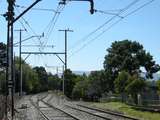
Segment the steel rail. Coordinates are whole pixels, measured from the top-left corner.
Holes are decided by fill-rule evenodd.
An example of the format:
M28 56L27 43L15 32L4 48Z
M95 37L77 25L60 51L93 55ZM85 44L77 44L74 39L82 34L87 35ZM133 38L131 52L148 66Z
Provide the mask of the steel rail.
M56 109L66 114L72 118L74 118L76 120L81 120L83 119L79 118L76 116L67 112L66 111L52 105L42 100L40 101L42 102L48 106L54 109Z
M68 105L64 105L75 110L81 111L85 113L87 113L94 116L107 120L113 120L111 119L106 117L96 114L83 110L76 108Z
M51 120L46 116L48 115L46 115L42 112L38 106L37 107L31 98L30 100L31 104L40 112L42 117L46 120Z
M103 109L93 108L85 105L75 104L80 107L85 108L92 110L93 110L104 113L108 114L122 117L133 120L140 120L138 118L134 118L130 116L127 116L123 114L114 112L113 111L101 110Z

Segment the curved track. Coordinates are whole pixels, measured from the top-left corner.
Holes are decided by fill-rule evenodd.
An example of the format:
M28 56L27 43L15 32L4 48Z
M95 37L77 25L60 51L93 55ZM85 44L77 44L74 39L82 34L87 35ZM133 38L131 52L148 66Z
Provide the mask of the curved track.
M55 95L54 97L52 96L53 99L48 101L46 100L48 102L42 101L44 102L51 107L55 107L60 110L65 112L73 116L75 116L79 118L81 120L138 120L140 119L129 117L131 116L126 116L122 114L109 111L106 111L98 109L85 106L73 103L74 102L69 102L63 99L60 99L61 97L58 98L59 97ZM60 102L60 105L58 102L58 104L55 102L59 100ZM59 99L57 100L55 99Z
M124 120L122 119L129 120L139 120L139 119L128 116L118 113L112 112L113 111L108 111L100 109L87 106L78 104L76 104L77 107L71 107L74 109L78 109L79 110L88 112L95 115L102 116L106 116L110 115L115 117L114 118L120 119ZM66 106L70 107L72 106L67 105ZM111 118L112 120L112 117Z
M62 110L52 106L48 104L41 99L37 100L36 102L31 99L30 100L31 104L37 109L40 115L40 120L80 120L79 118L70 114L69 114L66 112Z

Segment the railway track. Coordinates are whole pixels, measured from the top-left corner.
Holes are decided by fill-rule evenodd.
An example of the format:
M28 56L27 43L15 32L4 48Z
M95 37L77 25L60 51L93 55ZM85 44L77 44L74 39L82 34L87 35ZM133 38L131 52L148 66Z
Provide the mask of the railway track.
M130 116L127 116L123 114L114 112L113 111L109 111L100 109L87 106L79 104L76 104L77 107L72 107L74 109L78 109L82 111L86 111L96 115L101 115L106 116L110 115L115 117L111 117L112 120L112 118L116 119L117 118L119 120L120 119L125 120L123 119L128 120L140 120L138 118L134 118ZM67 105L66 106L70 107L72 106Z
M94 108L88 107L90 106L85 106L80 104L76 104L68 102L64 102L64 103L59 105L55 103L54 105L53 100L51 101L50 102L44 99L40 99L41 97L42 96L37 96L37 100L35 96L34 97L33 101L31 98L30 100L32 104L37 110L39 114L38 120L139 120L139 119L128 116L126 116L123 114L117 113L110 111L105 111L100 109ZM49 98L52 96L48 97ZM54 100L55 102L55 97Z
M40 109L36 104L37 103L32 102L34 101L30 99L31 104L37 109L41 116L43 120L50 120Z
M139 120L139 119L128 116L126 116L122 114L109 111L99 110L101 109L92 108L85 106L77 104L71 103L73 102L68 102L64 100L63 99L60 103L59 108L60 109L67 112L68 113L78 117L82 120ZM47 104L54 107L54 106L58 106L55 101L56 101L56 97L54 97L54 100L48 101Z
M43 101L44 100L39 100L35 103L32 99L30 99L31 103L38 111L40 115L38 120L82 120L77 117L68 113L67 112L60 109L56 107L50 105Z

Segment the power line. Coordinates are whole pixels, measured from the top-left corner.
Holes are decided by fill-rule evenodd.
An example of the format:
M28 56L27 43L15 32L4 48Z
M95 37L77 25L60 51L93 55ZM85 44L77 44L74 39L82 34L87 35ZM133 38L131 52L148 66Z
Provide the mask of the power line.
M79 49L70 55L69 58L77 53L86 47L92 42L96 40L98 39L96 38L98 38L102 35L109 30L114 26L124 19L125 18L133 14L139 10L150 4L156 0L152 0L148 2L147 2L136 9L131 12L127 14L122 18L121 18L115 22L106 29L99 34L94 38L89 41L85 44Z
M47 45L43 46L37 45L20 45L23 47L43 47L54 48L56 46L52 45ZM18 45L17 45L13 47L18 47Z
M123 13L128 9L138 2L139 1L141 0L135 0L132 2L120 11L119 12L119 13L115 15L101 25L94 30L90 33L78 41L72 46L71 47L69 50L73 49L78 45L82 43L84 41L85 41L91 36L99 30L101 29L106 25L116 18L118 17L116 16L119 16Z
M62 7L58 6L57 9L58 12L56 13L55 14L52 19L50 23L47 25L49 26L48 30L46 34L45 41L47 42L43 43L43 47L44 46L47 44L52 32L53 32L54 29L60 15L60 14L64 8L64 6Z
M35 36L38 36L34 30L29 23L24 17L21 17L24 22L30 29ZM40 45L42 45L41 38L37 37L37 41L38 40ZM21 12L17 9L16 8L17 12L19 12L19 13ZM23 24L23 26L24 26L24 25Z
M46 11L55 12L56 14L57 11L53 9L40 8L32 8L31 10ZM16 3L15 7L22 8L28 8L25 6L17 5Z
M48 29L46 33L45 38L47 40L46 43L47 43L50 36L53 30L58 19L60 13L58 11L58 15L56 12L54 15L49 24L47 25ZM57 11L61 10L60 9L59 5L57 8Z
M97 10L96 8L95 12L98 12L104 14L110 15L114 15L118 17L122 18L122 16L119 16L118 13L109 12L100 10Z

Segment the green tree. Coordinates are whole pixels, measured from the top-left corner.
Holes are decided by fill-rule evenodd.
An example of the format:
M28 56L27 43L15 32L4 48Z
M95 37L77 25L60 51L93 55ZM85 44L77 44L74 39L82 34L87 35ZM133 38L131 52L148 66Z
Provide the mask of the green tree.
M120 72L117 78L116 78L114 82L115 86L115 89L117 93L121 94L122 100L123 103L124 101L125 97L124 99L125 95L125 89L128 84L128 80L130 76L128 72L124 71Z
M134 76L129 77L128 81L128 85L125 87L125 89L127 92L127 93L131 95L134 100L135 104L138 104L138 98L137 97L138 93L141 93L144 89L146 85L145 81L143 81L145 80L136 76L138 75L134 75Z
M46 71L44 67L40 66L42 67L34 67L33 70L38 74L38 78L40 85L40 89L41 91L45 91L48 90L48 76Z
M77 76L75 74L74 75L70 69L67 69L64 73L65 80L64 84L65 82L64 87L65 91L65 95L69 97L73 97L70 95L72 95L72 91L76 83L76 80Z
M38 80L38 75L31 67L31 66L24 61L22 59L22 77L23 83L22 82L23 90L24 91L28 94L31 93L36 93L40 92L40 84ZM20 91L20 79L19 75L20 77L19 73L20 75L19 68L19 58L17 57L15 57L15 91L18 92Z
M48 86L50 90L61 90L61 85L62 79L59 78L58 75L52 75L50 72L48 75Z
M88 86L88 82L85 78L84 80L82 80L76 83L72 92L73 98L75 99L84 98L82 99L87 99L87 94Z
M157 84L159 95L160 93L160 81L159 79L156 83Z
M121 72L120 72L118 76L115 80L114 82L115 86L115 89L117 93L123 93L125 90L125 88L127 84L127 82L130 76L128 72L123 71Z
M91 73L88 78L89 82L88 81L88 85L89 83L87 93L89 97L93 100L101 97L102 93L110 91L109 90L108 77L106 76L105 71L101 70L102 71L95 71L91 72Z
M81 98L86 99L87 97L88 82L88 76L87 78L86 74L82 74L84 75L77 75L76 82L76 83L72 92L72 95L74 99L78 99Z
M104 64L104 68L107 73L110 73L110 76L112 76L112 78L110 82L109 82L111 87L112 85L114 88L114 82L115 78L117 78L119 72L121 71L125 71L129 73L130 75L139 74L141 66L142 67L144 67L147 73L146 76L146 77L150 78L148 77L152 78L152 74L158 71L160 68L158 64L155 64L155 62L150 54L145 51L142 45L135 41L125 40L121 41L117 41L113 42L110 48L108 49L107 50L108 54L105 57Z
M152 56L144 50L142 45L135 41L124 40L122 41L117 41L113 42L110 48L108 49L107 50L108 54L105 56L104 67L105 71L110 70L113 72L111 73L116 73L117 76L118 74L118 72L123 71L123 70L129 72L130 75L132 75L140 71L140 67L144 67L147 72L147 77L152 77L152 74L158 71L160 68L158 64L155 64L155 61L154 61Z

